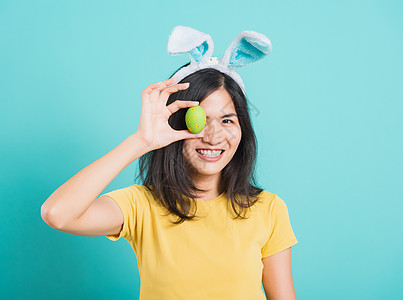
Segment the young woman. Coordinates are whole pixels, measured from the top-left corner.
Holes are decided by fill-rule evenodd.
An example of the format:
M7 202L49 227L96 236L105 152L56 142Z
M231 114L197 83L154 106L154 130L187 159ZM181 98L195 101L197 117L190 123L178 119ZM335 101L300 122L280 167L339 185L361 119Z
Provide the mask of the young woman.
M105 236L114 241L122 237L130 243L137 257L141 280L140 299L265 299L262 284L268 299L296 300L291 271L291 246L298 243L290 224L286 203L275 194L254 186L254 171L256 156L256 141L249 115L247 101L240 87L233 78L213 68L205 68L189 75L177 83L175 78L152 84L143 90L140 120L137 131L108 153L79 172L55 191L42 206L42 217L46 223L58 230L81 236ZM136 184L98 196L123 169L138 158L143 185ZM193 134L186 129L185 114L188 108L198 104L205 110L207 119L204 129L199 134Z

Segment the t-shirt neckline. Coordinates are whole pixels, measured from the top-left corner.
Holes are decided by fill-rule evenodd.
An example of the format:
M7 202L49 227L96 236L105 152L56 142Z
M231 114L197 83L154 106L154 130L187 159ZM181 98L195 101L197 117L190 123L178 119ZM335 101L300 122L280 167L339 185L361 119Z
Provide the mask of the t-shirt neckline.
M202 200L195 198L199 204L200 203L209 202L207 203L217 202L224 198L225 198L225 196L226 192L224 190L219 196L213 199L209 200Z

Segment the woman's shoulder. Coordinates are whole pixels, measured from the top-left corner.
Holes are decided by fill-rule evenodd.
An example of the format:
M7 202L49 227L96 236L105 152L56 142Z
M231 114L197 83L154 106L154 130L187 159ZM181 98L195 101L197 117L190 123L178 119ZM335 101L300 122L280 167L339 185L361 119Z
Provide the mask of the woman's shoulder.
M133 190L137 190L143 192L149 192L150 189L152 189L152 186L148 185L136 184L134 184L129 187L133 189Z
M117 196L130 198L133 200L138 201L142 201L143 199L153 197L153 195L149 186L147 186L139 184L135 184L121 188L116 189L106 194L113 196Z
M127 187L126 189L130 191L130 192L139 195L137 196L141 195L147 197L153 197L153 195L152 190L153 190L152 186L139 184L134 184L132 185Z
M260 202L264 204L264 205L273 206L274 203L279 199L281 200L277 194L272 191L270 191L265 189L264 188L258 196Z
M258 195L259 199L265 199L265 200L269 199L273 199L276 195L276 194L266 189L262 189L262 190Z

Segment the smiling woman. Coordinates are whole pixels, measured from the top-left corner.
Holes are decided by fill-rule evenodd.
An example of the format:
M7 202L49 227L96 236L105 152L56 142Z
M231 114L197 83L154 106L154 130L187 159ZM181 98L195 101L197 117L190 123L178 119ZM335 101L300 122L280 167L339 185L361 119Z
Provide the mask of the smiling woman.
M238 218L244 218L246 209L255 203L263 189L255 186L254 172L256 157L256 137L250 119L246 98L238 84L229 76L213 68L205 68L189 75L180 82L188 82L190 87L172 94L168 97L167 105L179 100L189 100L198 101L206 113L206 124L202 132L202 138L180 140L142 156L139 161L140 176L145 186L153 186L151 191L160 199L165 198L162 204L172 213L179 217L177 223L192 219L196 214L196 204L188 199L212 200L225 191ZM183 130L187 128L185 122L186 109L181 109L170 116L169 123L175 130ZM224 151L217 156L210 151L215 149ZM172 162L176 162L174 168L171 167Z
M290 247L297 243L290 222L286 203L276 194L256 186L254 175L257 153L256 138L252 125L242 79L228 67L250 64L265 55L270 45L266 37L254 32L243 32L235 39L222 59L224 63L214 67L215 60L206 61L211 53L211 38L199 32L180 27L178 35L173 34L169 40L189 38L192 62L178 69L170 79L151 84L143 90L140 119L137 131L111 151L79 172L55 191L42 206L41 214L46 223L56 229L78 235L93 236L104 235L113 242L123 237L130 243L137 257L141 280L140 299L198 299L265 300L262 283L269 299L295 299L292 281ZM139 173L142 183L111 191L96 198L124 168L139 158ZM206 113L206 124L201 132L194 134L188 130L185 121L186 110L198 104ZM181 52L181 43L177 41L169 49Z
M229 76L213 68L205 68L185 77L180 83L189 82L189 87L172 94L168 98L167 105L180 101L198 101L205 112L207 121L200 137L183 139L145 154L139 159L140 174L143 184L105 194L114 198L119 203L131 203L124 194L134 188L137 201L136 207L152 219L140 217L134 223L127 219L128 224L137 223L137 232L143 231L138 227L157 228L153 236L153 243L145 247L148 259L157 259L167 255L155 250L155 246L177 255L176 266L160 270L157 282L165 282L167 275L172 279L171 286L182 287L183 293L194 299L193 294L180 284L186 282L195 289L209 291L205 286L213 286L222 288L223 294L208 294L223 299L265 299L258 284L262 282L266 293L272 299L295 299L291 270L291 255L285 255L297 241L291 226L285 202L276 195L254 185L254 170L256 158L256 137L251 123L247 101L238 84ZM186 130L185 117L188 108L182 108L169 117L169 125L176 130ZM149 210L149 203L158 203L158 209ZM243 289L234 289L235 282L242 282ZM176 216L178 220L166 219L167 215Z

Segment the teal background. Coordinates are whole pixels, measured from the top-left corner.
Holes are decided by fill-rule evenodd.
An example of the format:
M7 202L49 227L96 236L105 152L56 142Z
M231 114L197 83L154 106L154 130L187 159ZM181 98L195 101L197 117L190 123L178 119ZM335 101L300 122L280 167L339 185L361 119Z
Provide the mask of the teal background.
M292 225L299 243L292 247L293 277L298 299L402 299L402 188L402 133L403 61L402 56L403 4L399 1L205 1L197 3L186 1L41 1L0 1L1 197L0 254L1 258L0 299L137 299L140 285L136 257L128 242L122 239L114 243L105 237L77 236L55 230L41 219L40 206L57 188L86 166L109 152L137 129L141 106L141 91L149 84L166 79L180 66L189 60L188 55L170 56L166 50L168 36L175 25L190 26L211 35L215 44L213 55L220 58L234 37L243 30L253 30L268 35L274 49L267 58L238 70L244 81L252 110L252 118L258 139L257 177L259 184L267 190L278 194L287 204ZM137 166L136 161L118 175L104 192L133 184Z

